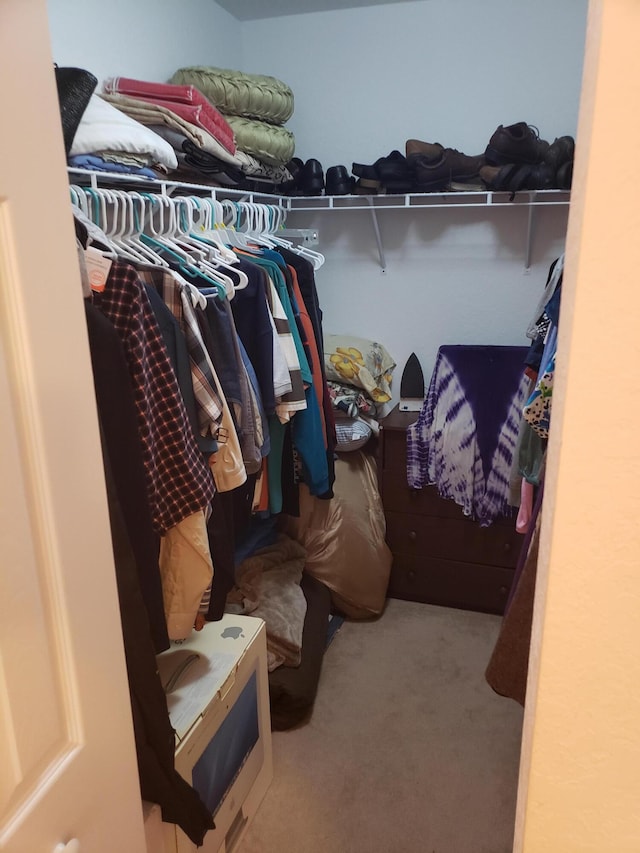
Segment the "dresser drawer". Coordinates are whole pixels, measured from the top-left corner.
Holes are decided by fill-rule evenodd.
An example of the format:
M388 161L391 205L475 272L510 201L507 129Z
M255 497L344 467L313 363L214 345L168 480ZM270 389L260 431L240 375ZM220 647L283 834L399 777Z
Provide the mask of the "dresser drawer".
M386 517L387 528L386 537L388 545L394 554L439 558L470 563L490 564L498 567L515 568L523 538L513 528L495 525L485 528L467 519L437 517L387 512Z
M415 513L444 518L468 520L461 508L454 500L440 497L435 485L428 485L421 489L412 489L407 485L406 462L406 431L388 430L384 434L382 454L382 466L379 472L379 483L385 512ZM515 524L515 515L511 517L502 516L495 519L492 525L513 528Z
M406 442L407 444L406 430L387 430L384 433L383 451L382 458L382 471L405 471L406 467Z
M513 570L499 567L428 557L420 557L401 554L394 556L387 596L402 599L477 611L502 614L506 604L514 574Z
M382 495L385 512L409 513L437 517L442 517L461 520L466 520L461 508L454 501L441 498L435 486L428 486L422 489L412 489L407 485L406 476L403 469L403 476L399 477L396 473L384 472L382 482Z

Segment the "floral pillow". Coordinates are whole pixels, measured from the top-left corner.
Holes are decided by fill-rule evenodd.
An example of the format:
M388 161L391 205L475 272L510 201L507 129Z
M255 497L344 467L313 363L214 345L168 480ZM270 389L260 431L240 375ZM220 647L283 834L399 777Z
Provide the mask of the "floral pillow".
M365 339L341 335L325 335L324 339L326 379L361 388L377 403L385 403L391 401L391 383L395 362L382 344Z

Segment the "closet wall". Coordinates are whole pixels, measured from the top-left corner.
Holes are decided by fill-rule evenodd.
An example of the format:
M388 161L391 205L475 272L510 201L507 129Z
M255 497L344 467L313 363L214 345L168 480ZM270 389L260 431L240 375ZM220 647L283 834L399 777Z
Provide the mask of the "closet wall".
M202 63L276 75L292 86L297 104L289 126L296 135L298 157L319 159L324 166L374 161L414 137L441 143L472 154L482 151L496 126L523 120L536 125L544 138L576 133L587 0L516 0L495 0L479 5L473 0L427 0L332 12L314 13L239 23L212 0L192 0L159 8L152 0L143 0L125 8L124 0L106 6L98 0L86 0L81 16L68 0L49 0L53 53L59 63L83 65L101 77L119 73L164 81L180 65ZM528 209L383 211L378 214L387 268L381 271L370 215L365 210L290 215L290 227L317 227L327 262L317 277L327 332L349 333L382 341L401 367L412 350L418 354L428 380L440 343L524 344L523 332L544 283L549 263L563 250L567 208L539 209L535 227L531 270L524 270ZM399 368L394 392L399 393Z
M73 65L90 69L100 80L113 75L119 75L164 81L182 64L218 64L227 67L236 67L241 44L241 24L234 17L210 0L184 0L158 3L154 0L139 0L133 3L126 0L86 0L82 4L69 0L47 0L53 58L60 65Z

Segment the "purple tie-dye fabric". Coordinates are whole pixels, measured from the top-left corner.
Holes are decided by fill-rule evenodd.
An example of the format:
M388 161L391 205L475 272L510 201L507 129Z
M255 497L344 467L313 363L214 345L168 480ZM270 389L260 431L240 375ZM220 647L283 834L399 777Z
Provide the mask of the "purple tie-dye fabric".
M481 346L444 346L439 349L428 392L418 419L407 431L407 481L411 488L420 489L427 485L436 485L441 496L453 500L462 507L464 513L484 526L490 525L495 518L508 512L509 482L512 461L529 382L524 373L524 359L528 349L523 347Z

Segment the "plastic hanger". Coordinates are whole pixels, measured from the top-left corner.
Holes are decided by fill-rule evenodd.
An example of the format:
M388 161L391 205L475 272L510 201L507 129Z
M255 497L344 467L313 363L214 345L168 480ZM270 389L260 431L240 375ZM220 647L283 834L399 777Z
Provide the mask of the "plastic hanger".
M193 212L196 207L196 199L188 196L172 200L176 210L176 223L177 227L173 237L176 243L196 255L195 261L196 265L215 281L219 283L224 287L227 298L232 299L235 292L235 287L233 279L222 271L221 267L228 267L228 265L220 263L217 257L217 249L204 241L196 241L193 236L194 223Z
M197 240L205 243L217 252L217 256L226 264L231 265L238 262L236 256L225 244L226 232L223 227L224 223L222 204L213 199L201 199L191 196L188 200L196 210L192 211L197 213L197 217L194 216L194 223L192 237Z
M86 215L94 224L100 228L108 249L115 256L134 262L138 259L122 247L114 239L113 214L110 218L107 202L111 203L111 196L109 191L103 189L85 188L80 191L85 195L86 205Z
M264 248L273 249L274 245L266 235L267 229L264 219L264 212L267 206L243 201L237 203L241 213L244 214L244 227L240 229L246 236L248 241L253 244Z
M248 252L254 251L256 247L249 244L245 234L238 228L241 215L241 210L238 203L225 199L223 202L223 208L227 215L224 219L226 230L226 236L230 245Z
M304 246L296 245L285 239L278 237L277 230L283 227L286 218L284 208L274 205L266 206L268 209L270 221L268 227L269 238L276 246L280 245L309 260L314 265L314 270L318 270L325 262L325 257L320 253L310 249Z
M217 275L210 269L204 269L201 261L194 261L193 257L181 246L176 242L177 226L176 206L167 196L152 196L144 192L143 197L150 197L152 202L152 208L148 223L153 235L143 234L142 238L145 244L150 245L163 255L167 255L184 274L201 279L206 285L215 287L221 299L227 297L227 291L231 291L233 284L228 278ZM157 222L153 215L153 204L158 214Z
M143 230L146 217L146 202L144 197L136 191L130 191L126 193L129 205L128 210L129 218L128 222L129 227L123 238L126 245L130 245L141 253L151 264L165 268L169 268L168 262L149 245L142 241Z

